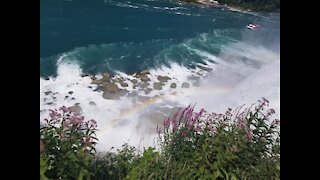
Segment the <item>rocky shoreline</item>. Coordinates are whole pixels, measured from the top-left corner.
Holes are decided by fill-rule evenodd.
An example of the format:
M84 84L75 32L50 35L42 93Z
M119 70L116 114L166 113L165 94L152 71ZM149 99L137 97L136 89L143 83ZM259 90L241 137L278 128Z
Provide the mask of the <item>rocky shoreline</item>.
M170 89L183 88L190 88L190 86L197 86L199 83L200 77L206 73L204 72L209 72L214 69L208 67L202 66L198 66L198 71L196 74L199 76L193 75L187 78L189 80L182 82L175 82L176 78L169 75L155 75L151 74L149 70L144 70L140 72L135 73L125 77L118 74L113 75L109 72L102 73L102 77L98 78L97 76L87 74L83 74L82 77L90 76L91 80L91 84L97 85L96 91L103 91L103 98L108 99L117 100L126 95L133 96L135 95L137 91L144 92L145 95L149 95L153 91L158 91L163 90L163 86L169 85Z
M254 12L250 9L246 9L242 7L238 6L223 4L223 5L218 3L218 1L202 0L197 0L197 3L195 4L202 6L212 8L218 8L220 9L234 11L244 13L248 13L252 14Z
M174 74L163 72L160 74L159 72L155 73L151 70L145 70L131 74L127 74L104 72L106 73L95 75L82 73L80 78L86 78L92 82L86 87L95 91L102 92L102 98L109 100L120 100L123 96L131 97L133 102L137 103L142 103L154 100L167 94L170 95L175 95L180 92L182 92L186 89L199 86L201 78L204 78L213 70L211 65L205 63L202 65L196 65L194 69L189 69L192 73L183 79L185 80L177 79ZM74 105L70 107L74 112L81 112L82 110L77 100L73 95L74 91L69 91L65 94L61 94L57 92L49 91L44 92L44 101L46 105L54 105L58 95L59 96L65 99L63 100L74 102ZM95 102L89 101L90 106L96 106ZM49 80L52 78L45 78L45 80Z

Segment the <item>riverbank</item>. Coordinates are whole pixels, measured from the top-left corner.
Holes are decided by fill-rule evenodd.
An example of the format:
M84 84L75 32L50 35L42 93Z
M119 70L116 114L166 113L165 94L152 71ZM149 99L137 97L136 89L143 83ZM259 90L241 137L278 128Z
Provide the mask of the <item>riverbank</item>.
M237 5L230 5L224 4L214 0L197 0L192 2L184 1L185 2L190 3L194 3L203 6L213 8L217 8L224 9L228 10L233 11L244 13L256 14L255 13L259 11L257 11ZM273 13L275 13L274 11Z

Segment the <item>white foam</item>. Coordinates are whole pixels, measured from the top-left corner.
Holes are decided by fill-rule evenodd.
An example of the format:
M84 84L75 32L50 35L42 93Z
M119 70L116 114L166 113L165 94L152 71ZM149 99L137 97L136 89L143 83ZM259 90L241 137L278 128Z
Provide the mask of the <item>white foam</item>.
M63 105L71 106L79 102L83 111L83 115L88 119L93 119L97 120L99 132L97 133L99 141L97 148L99 151L108 150L112 147L118 148L124 143L129 142L129 144L142 147L145 146L155 145L155 128L157 123L161 125L161 121L168 113L168 109L179 106L185 106L196 103L196 111L203 107L209 111L224 112L228 106L234 108L243 104L250 104L255 102L261 97L265 97L270 100L271 106L276 109L277 115L280 115L280 94L279 55L272 52L259 46L253 46L243 43L236 43L225 48L219 57L213 55L205 51L188 47L190 51L192 51L207 60L207 65L200 65L214 69L212 73L208 73L199 69L190 69L173 63L168 67L162 67L155 69L151 69L149 77L151 80L149 87L153 88L153 82L157 82L157 76L167 76L171 78L162 88L162 90L153 90L147 95L142 91L137 89L133 89L133 84L130 80L137 78L121 72L117 72L119 77L123 77L128 85L126 89L130 92L136 91L138 95L152 97L158 94L158 97L144 102L138 102L135 97L123 97L119 100L107 100L102 97L102 92L92 91L97 87L91 83L90 77L81 77L82 72L79 66L74 63L69 63L61 56L58 66L58 76L49 80L40 79L40 107L42 111L40 114L40 120L47 116L46 109L57 108ZM194 86L189 78L192 75L200 77L202 80L199 87ZM183 82L188 82L191 88L181 88ZM176 83L178 87L174 89L170 88L171 83ZM52 93L48 95L43 94L50 90ZM247 60L239 60L245 56ZM72 96L68 93L73 90ZM217 64L210 62L214 60ZM91 100L95 105L90 104ZM92 85L92 89L87 87Z

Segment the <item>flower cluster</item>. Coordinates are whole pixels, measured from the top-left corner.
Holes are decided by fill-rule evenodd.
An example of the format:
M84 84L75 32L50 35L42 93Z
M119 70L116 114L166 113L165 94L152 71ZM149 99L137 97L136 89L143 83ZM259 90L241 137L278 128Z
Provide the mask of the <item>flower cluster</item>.
M83 116L81 114L73 112L68 108L64 106L58 109L50 109L50 114L49 112L50 119L45 119L45 123L41 123L40 134L40 146L41 152L44 151L45 144L51 142L56 139L54 144L50 144L54 147L50 148L59 149L61 148L59 147L65 143L69 144L71 148L78 147L82 147L82 149L91 152L95 152L94 146L97 142L97 138L95 137L95 133L97 130L97 124L95 120L85 121Z

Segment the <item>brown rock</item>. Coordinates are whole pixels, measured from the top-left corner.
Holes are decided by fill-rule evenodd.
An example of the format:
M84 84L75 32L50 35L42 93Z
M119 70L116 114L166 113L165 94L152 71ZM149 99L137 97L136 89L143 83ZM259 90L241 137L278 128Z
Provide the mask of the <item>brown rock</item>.
M156 78L161 82L166 82L171 79L171 78L167 76L162 76L160 75Z
M120 82L120 83L124 81L124 78L122 77L118 77L116 78L112 78L112 81L115 82Z
M103 96L103 98L108 99L119 100L121 96L125 95L127 92L128 91L122 90L116 92L108 91L104 91Z
M143 75L147 75L151 73L147 70L143 70L145 71L141 71L140 74Z
M103 76L103 78L108 79L110 79L111 76L110 73L105 73L101 76Z
M162 87L164 84L160 82L154 82L153 84L153 88L156 90L162 90Z
M142 79L140 80L144 82L150 81L150 78L145 75L138 75L138 78Z
M137 85L144 89L145 88L151 84L146 82L145 82L141 82Z
M105 91L116 92L120 91L120 90L116 84L112 83L105 83L101 85L102 87Z

